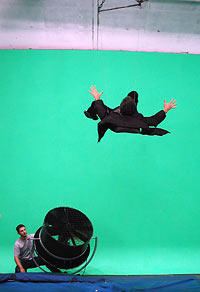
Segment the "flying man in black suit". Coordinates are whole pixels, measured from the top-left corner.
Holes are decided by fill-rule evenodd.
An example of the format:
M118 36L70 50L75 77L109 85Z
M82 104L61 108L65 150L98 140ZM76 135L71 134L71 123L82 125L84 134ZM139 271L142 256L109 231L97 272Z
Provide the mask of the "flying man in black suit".
M98 141L99 143L107 130L109 129L117 133L123 132L130 133L140 134L145 135L155 135L162 136L170 132L160 128L156 128L165 118L168 111L176 107L176 100L172 99L168 104L164 99L164 109L160 111L154 115L149 117L145 117L137 111L138 97L138 92L134 91L129 92L127 96L122 101L119 107L112 109L106 106L100 98L104 91L98 93L96 86L91 86L89 92L95 99L90 106L87 111L84 111L85 116L94 120L98 120L99 117L101 121L98 124Z

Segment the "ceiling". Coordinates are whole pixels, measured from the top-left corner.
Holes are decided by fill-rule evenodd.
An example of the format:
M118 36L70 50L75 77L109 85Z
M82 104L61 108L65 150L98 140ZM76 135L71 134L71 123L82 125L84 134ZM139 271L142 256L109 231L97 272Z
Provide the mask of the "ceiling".
M136 6L134 7L105 11L99 13L99 24L98 21L98 3L101 4L103 0L61 0L57 1L53 0L1 0L0 5L0 49L18 49L22 48L45 49L95 49L166 52L200 54L200 1L162 0L150 0L143 3L141 7ZM107 9L137 4L136 0L105 0L101 9Z

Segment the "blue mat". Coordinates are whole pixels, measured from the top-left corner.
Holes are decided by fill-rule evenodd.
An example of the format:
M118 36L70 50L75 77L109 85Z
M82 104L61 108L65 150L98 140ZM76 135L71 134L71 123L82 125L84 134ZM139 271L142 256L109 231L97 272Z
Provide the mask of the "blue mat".
M41 291L46 292L52 292L54 291L59 292L63 291L68 292L121 292L137 292L141 291L146 292L196 292L200 292L200 280L194 275L149 276L70 276L62 274L28 273L19 273L17 274L0 274L0 291L5 292L19 291L24 292L30 291L37 292Z

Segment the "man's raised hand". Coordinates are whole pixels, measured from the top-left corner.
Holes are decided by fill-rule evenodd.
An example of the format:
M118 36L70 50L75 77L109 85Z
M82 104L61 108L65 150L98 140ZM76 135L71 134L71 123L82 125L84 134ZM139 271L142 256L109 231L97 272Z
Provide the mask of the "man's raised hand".
M93 96L95 100L99 100L101 95L103 94L103 91L99 93L98 92L96 88L97 87L92 85L90 88L91 91L88 90L89 93Z
M172 99L171 100L167 105L166 100L164 100L164 112L166 113L170 110L174 108L176 108L177 102L176 104L176 100Z

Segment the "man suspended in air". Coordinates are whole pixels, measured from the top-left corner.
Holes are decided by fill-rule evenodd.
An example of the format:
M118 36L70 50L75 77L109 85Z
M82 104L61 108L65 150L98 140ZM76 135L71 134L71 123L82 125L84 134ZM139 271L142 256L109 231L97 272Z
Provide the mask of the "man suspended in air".
M104 91L98 93L96 86L91 86L89 92L95 99L90 106L87 111L84 111L85 116L94 120L98 120L100 118L101 121L98 124L98 141L99 143L107 130L109 129L114 132L119 133L123 132L130 133L140 134L145 135L155 135L162 136L170 132L166 130L160 128L156 128L165 118L168 111L176 107L176 100L172 99L168 104L164 99L164 108L154 115L149 117L145 117L137 111L138 98L138 94L136 91L132 91L124 98L119 106L113 109L106 106L100 98Z

